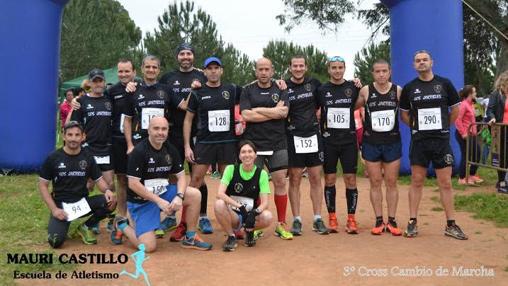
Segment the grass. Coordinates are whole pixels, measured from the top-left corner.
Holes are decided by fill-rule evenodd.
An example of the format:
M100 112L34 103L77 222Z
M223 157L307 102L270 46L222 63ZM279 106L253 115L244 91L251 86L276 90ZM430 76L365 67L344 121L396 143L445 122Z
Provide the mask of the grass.
M501 227L505 228L508 227L508 196L494 193L476 193L468 196L459 195L455 196L455 206L457 210L462 210L474 213L474 218L479 219L483 219L493 221L497 227Z
M46 241L47 235L46 231L49 215L49 211L40 197L36 186L38 179L38 175L17 175L15 176L0 176L0 234L0 247L4 255L7 253L54 253L49 247ZM12 278L14 269L24 272L45 271L71 270L70 266L53 264L54 265L34 264L20 265L6 264L6 255L0 261L0 285L10 285L15 283Z

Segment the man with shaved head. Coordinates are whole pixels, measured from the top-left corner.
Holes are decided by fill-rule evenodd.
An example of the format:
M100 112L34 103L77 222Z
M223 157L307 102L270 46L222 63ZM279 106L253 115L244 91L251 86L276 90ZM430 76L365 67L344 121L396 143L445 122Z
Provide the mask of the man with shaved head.
M199 214L201 197L198 189L187 186L182 160L176 148L167 141L169 126L168 122L163 116L156 116L150 119L148 127L148 138L144 139L135 146L129 157L127 172L128 178L127 203L128 210L134 223L134 227L129 226L127 218L117 217L114 224L115 230L120 230L135 247L144 243L147 252L153 252L156 248L156 240L155 231L160 225L160 211L169 214L179 210L183 205L186 209L186 217L189 222L185 237L182 241L182 247L203 250L210 250L212 245L203 241L197 236L195 228ZM175 175L177 179L176 185L168 183L169 174Z
M240 99L240 108L243 119L248 123L244 134L244 138L252 141L255 145L257 149L257 155L256 164L259 168L263 168L265 164L270 172L274 186L274 196L278 217L278 222L274 234L285 240L293 239L293 234L286 230L285 221L287 203L286 176L288 164L287 141L285 131L285 119L288 113L288 98L287 93L279 88L272 79L274 73L272 62L266 58L262 58L256 61L255 73L257 81L245 86Z

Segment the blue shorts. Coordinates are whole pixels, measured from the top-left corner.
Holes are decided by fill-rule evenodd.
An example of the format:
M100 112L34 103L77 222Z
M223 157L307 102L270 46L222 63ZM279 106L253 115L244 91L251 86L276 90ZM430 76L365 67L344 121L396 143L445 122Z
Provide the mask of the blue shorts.
M370 144L363 141L362 148L362 156L364 160L371 162L379 162L379 161L387 163L395 161L401 158L402 154L401 145L401 141L393 143L385 144Z
M160 213L161 211L157 204L151 201L143 203L135 203L127 202L127 207L130 214L135 223L135 229L136 237L138 237L145 233L152 231L160 227ZM177 191L177 186L173 184L166 186L167 191L159 196L170 203L176 195Z

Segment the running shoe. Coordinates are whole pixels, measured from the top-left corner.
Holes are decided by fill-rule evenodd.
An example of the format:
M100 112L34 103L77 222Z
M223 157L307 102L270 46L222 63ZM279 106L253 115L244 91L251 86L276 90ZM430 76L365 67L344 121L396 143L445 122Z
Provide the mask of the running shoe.
M168 232L175 229L177 225L176 218L175 216L168 216L160 222L160 229L166 232Z
M122 244L122 239L123 235L122 231L118 228L119 225L124 223L128 224L128 219L124 217L118 216L117 216L113 219L112 226L112 230L110 236L111 240L114 245L118 245Z
M85 224L81 224L78 228L77 231L80 236L81 236L83 243L87 244L88 245L96 244L97 242L96 236L95 235L91 228L87 227Z
M459 240L467 240L468 238L461 229L458 225L454 224L451 226L446 226L444 234L447 236L449 236Z
M381 220L381 223L379 224L376 222L375 226L371 229L371 234L374 235L381 235L384 230L385 232L385 225Z
M472 175L471 177L470 175L470 180L471 178L474 182L479 184L484 182L484 180L480 177L477 175Z
M254 233L254 240L256 240L256 241L260 239L260 238L264 236L264 234L263 230L254 230L253 235Z
M203 234L211 234L213 233L213 229L210 220L209 221L208 217L204 216L199 219L198 228Z
M284 240L292 240L293 238L293 234L285 229L285 223L278 223L276 227L274 235L278 236L279 237Z
M185 223L180 223L172 234L171 233L170 240L172 242L177 242L182 241L185 237L186 232L187 228Z
M321 235L327 235L329 234L329 230L328 229L325 225L322 219L320 218L319 218L315 220L313 224L312 230L316 232Z
M496 184L497 192L501 194L508 194L508 189L506 181L501 181Z
M109 232L112 232L114 228L113 226L115 215L111 215L113 216L110 216L108 222L106 226L106 230Z
M409 238L417 236L418 232L416 221L410 220L408 223L407 229L404 232L404 236Z
M469 179L466 180L466 178L459 178L457 182L458 185L475 185L475 182L470 176Z
M354 214L348 214L347 222L346 225L345 229L348 234L358 234L358 230L357 225Z
M165 231L159 228L154 231L155 233L156 238L158 239L162 239L164 237L165 233Z
M181 243L181 247L191 249L202 250L204 251L213 249L212 248L212 244L204 242L197 234L193 236L195 237L190 238L186 236L184 236L184 238Z
M90 227L91 231L95 234L100 234L99 223L99 222L94 225Z
M338 233L338 223L337 218L335 213L329 213L329 232L332 233Z
M298 236L302 235L302 229L303 227L301 221L297 219L294 219L292 225L291 232L294 236Z
M224 242L223 247L223 251L228 252L234 251L236 249L237 245L237 241L235 237L236 236L232 236L228 235L227 240Z
M256 241L254 237L254 231L246 231L245 234L246 234L245 236L244 245L248 247L252 247L256 245Z
M389 222L385 224L385 230L386 232L390 232L393 236L398 236L402 235L402 231L398 228L397 223L394 221L390 222L389 220Z

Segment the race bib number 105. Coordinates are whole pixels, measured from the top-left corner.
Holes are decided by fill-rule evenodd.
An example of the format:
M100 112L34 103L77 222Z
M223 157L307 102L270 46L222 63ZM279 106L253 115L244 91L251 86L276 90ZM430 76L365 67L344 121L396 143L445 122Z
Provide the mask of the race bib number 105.
M348 108L328 108L327 115L327 124L328 128L341 129L349 129L350 127L350 109Z

